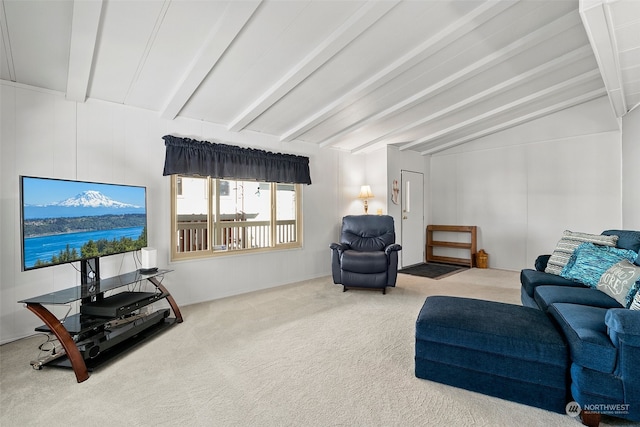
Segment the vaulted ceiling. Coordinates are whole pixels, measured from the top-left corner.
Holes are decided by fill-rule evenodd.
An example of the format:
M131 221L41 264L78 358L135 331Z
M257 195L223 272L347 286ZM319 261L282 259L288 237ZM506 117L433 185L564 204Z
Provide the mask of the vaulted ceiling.
M64 93L68 99L82 102L91 98L152 110L166 119L184 117L215 123L234 131L249 130L273 135L294 144L300 141L359 153L391 144L427 155L602 96L609 96L614 113L620 118L640 103L640 1L635 0L407 1L250 0L240 1L170 0L4 0L0 3L1 57L0 77L4 80Z

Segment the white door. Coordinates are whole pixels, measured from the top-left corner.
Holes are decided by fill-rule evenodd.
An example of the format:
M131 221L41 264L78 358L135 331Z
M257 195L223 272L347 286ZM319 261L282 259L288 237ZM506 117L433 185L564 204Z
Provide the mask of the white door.
M405 267L425 262L425 238L424 215L424 175L421 173L401 170L401 206L402 210L401 233L401 239L402 251L400 251L401 261L401 267Z

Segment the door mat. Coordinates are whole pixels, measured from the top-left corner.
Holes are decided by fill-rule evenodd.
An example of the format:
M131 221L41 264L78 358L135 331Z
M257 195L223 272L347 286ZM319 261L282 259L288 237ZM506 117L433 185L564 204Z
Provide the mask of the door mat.
M454 274L469 269L466 267L455 265L451 265L432 263L424 263L404 268L398 271L400 273L425 277L435 279L440 279Z

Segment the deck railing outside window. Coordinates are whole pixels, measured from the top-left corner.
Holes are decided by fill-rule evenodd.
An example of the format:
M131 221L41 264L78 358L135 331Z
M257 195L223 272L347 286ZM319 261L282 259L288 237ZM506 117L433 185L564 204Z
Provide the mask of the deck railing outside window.
M265 248L272 247L270 221L221 221L214 224L214 250L224 250L228 251ZM208 239L208 230L206 218L194 218L187 220L180 220L177 225L177 252L181 253L210 250ZM296 227L295 220L278 220L276 224L276 244L282 244L296 241Z

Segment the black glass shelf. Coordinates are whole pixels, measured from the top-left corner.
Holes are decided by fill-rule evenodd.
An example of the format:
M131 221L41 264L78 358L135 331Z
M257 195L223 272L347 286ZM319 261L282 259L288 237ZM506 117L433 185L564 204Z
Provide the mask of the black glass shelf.
M136 271L108 278L102 279L82 285L49 293L19 301L19 303L32 304L59 305L67 304L79 300L96 296L105 292L145 280L151 278L163 275L173 270L160 269L154 272L146 273Z

